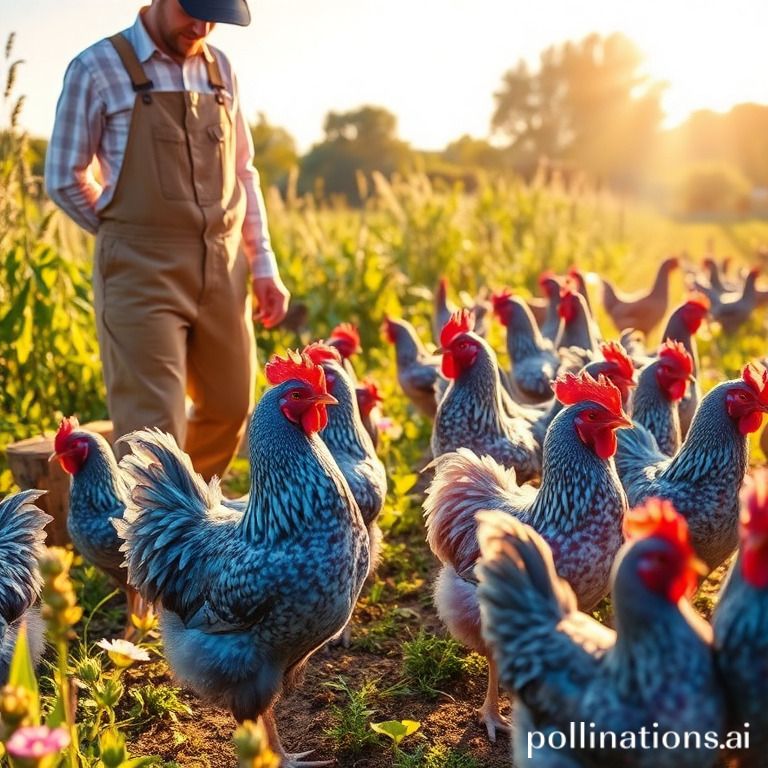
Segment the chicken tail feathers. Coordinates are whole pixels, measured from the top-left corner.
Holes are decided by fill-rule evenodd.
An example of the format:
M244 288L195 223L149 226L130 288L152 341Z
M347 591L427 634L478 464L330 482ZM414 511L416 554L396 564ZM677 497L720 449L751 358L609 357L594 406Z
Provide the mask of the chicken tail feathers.
M479 579L478 594L480 605L483 635L498 662L502 681L515 690L519 690L529 682L541 675L544 663L540 651L563 617L577 610L576 596L569 585L557 575L550 547L533 529L511 516L498 512L486 511L478 514L478 536L481 558L476 570Z
M475 514L482 509L509 509L511 490L517 488L514 470L502 467L490 456L480 457L467 448L460 448L455 452L444 454L435 459L429 466L435 469L435 475L427 491L424 507L427 530L427 540L433 552L442 562L452 565L458 574L463 574L473 567L479 553L477 540Z
M186 603L181 591L191 581L189 569L199 562L202 547L201 532L206 530L204 523L210 510L216 509L223 501L217 477L207 485L201 476L194 471L189 456L181 450L171 435L154 428L132 432L124 438L133 452L123 457L120 464L132 484L130 500L123 520L113 519L113 523L124 542L120 549L125 553L129 583L140 591L145 598L154 601L162 594L164 604Z
M0 582L0 623L10 624L22 615L36 599L43 584L38 569L38 560L43 553L46 535L44 528L53 518L41 510L34 502L45 492L40 490L26 490L5 497L0 503Z

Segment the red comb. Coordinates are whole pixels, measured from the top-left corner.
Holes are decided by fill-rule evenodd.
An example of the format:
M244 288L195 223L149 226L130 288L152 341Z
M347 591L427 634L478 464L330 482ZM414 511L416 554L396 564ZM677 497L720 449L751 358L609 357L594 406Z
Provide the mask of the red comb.
M619 370L620 375L628 380L632 380L634 376L634 366L625 349L616 341L601 344L601 349L603 356L606 361L614 364Z
M596 381L589 373L582 372L577 376L569 372L556 380L553 386L555 396L564 405L570 405L586 401L592 402L603 406L616 417L625 418L622 408L620 390L606 377L601 374Z
M299 380L305 382L318 391L327 392L325 374L322 368L314 363L308 356L300 354L293 350L288 350L286 359L275 354L265 366L266 379L274 386L289 380Z
M381 401L383 399L379 393L378 388L376 384L371 378L366 378L361 381L359 386L361 389L365 389L372 398L377 401Z
M625 537L629 540L635 541L653 537L663 538L688 555L693 556L694 552L690 542L689 530L685 518L676 511L672 503L668 500L651 497L643 505L630 510L625 515L623 525Z
M675 368L686 378L692 374L693 370L693 361L691 356L681 342L671 340L667 340L659 348L658 355L660 359L671 364Z
M451 314L450 318L441 331L440 341L443 348L447 348L455 337L461 334L473 331L475 326L475 317L472 311L465 308Z
M492 294L493 311L498 315L500 311L508 300L514 295L510 288L504 288L498 293Z
M79 422L77 418L73 416L69 417L65 417L61 422L54 439L54 449L57 454L65 451L67 438L79 427Z
M325 362L331 361L340 363L342 358L339 350L326 344L322 341L312 343L304 348L302 354L308 357L313 362L319 365Z
M344 348L339 350L345 358L349 357L361 351L360 336L357 328L354 324L347 322L342 322L335 327L331 332L329 338L341 342L340 346Z
M698 291L694 291L689 293L686 300L686 305L693 305L707 312L711 309L711 302L708 296L702 292Z
M573 282L569 277L562 285L560 289L560 295L561 299L567 296L573 295L577 290L577 288Z
M742 373L742 377L744 381L756 394L760 402L764 405L768 405L768 371L760 362L754 362L746 365Z

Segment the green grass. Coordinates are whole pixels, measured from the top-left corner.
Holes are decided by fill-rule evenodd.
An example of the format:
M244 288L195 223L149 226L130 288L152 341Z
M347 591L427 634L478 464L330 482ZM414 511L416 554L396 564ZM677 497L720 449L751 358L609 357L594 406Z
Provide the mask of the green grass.
M355 756L360 754L365 748L378 743L378 735L371 730L369 725L371 717L376 711L373 702L378 693L377 682L367 681L357 689L351 689L344 678L340 677L336 680L326 683L327 687L340 694L342 701L331 706L331 716L334 722L333 726L326 730L326 734L332 741L339 752Z
M420 630L416 637L402 644L402 670L404 683L412 691L430 697L437 697L445 687L463 674L465 667L465 663L462 648L456 641L449 637L440 637Z

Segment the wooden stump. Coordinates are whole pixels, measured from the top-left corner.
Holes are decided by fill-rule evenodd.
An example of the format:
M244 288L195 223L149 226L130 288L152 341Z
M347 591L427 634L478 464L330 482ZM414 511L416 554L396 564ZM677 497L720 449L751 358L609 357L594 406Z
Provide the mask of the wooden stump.
M57 461L48 461L54 450L54 434L46 434L17 442L8 446L6 453L9 467L18 486L23 490L34 488L46 491L37 501L38 506L52 516L53 520L47 527L48 537L46 543L50 546L65 546L69 541L66 525L67 521L70 478ZM101 434L111 443L113 436L112 422L106 421L97 421L82 425L83 429Z

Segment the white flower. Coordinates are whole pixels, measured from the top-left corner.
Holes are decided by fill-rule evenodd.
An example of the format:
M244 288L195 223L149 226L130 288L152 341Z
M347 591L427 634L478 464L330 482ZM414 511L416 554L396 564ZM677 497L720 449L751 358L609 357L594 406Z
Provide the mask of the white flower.
M135 661L148 661L150 657L147 651L124 639L118 639L110 641L103 639L95 645L106 650L111 660L117 667L124 668L130 667Z

